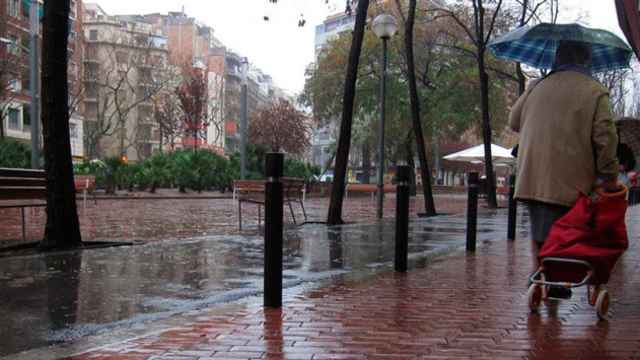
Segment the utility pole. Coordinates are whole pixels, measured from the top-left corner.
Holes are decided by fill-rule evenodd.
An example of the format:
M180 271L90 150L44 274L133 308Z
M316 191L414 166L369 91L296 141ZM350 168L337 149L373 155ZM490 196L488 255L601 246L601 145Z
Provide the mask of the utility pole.
M31 0L30 4L30 89L31 101L30 105L31 121L31 166L34 170L40 168L40 125L39 102L40 98L39 91L39 54L38 50L39 18L38 9L39 5L37 0Z
M248 89L247 80L248 62L247 58L243 58L241 64L242 78L241 91L240 132L240 149L241 165L240 171L241 179L246 179L247 152L247 116L248 108L247 99L248 95L247 93Z

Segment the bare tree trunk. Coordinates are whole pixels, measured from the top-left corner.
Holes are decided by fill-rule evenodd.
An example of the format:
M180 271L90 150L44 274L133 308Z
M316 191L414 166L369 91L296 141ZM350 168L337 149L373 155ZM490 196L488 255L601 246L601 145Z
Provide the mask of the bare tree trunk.
M47 218L44 238L40 244L41 249L53 249L78 247L82 244L77 211L70 142L68 100L68 84L67 79L68 59L67 42L69 31L70 0L45 0L44 5L42 68L42 113L45 165L47 184L47 204L46 208Z
M327 222L328 225L335 225L344 223L342 219L342 209L348 160L350 148L353 114L354 100L355 96L357 75L362 44L364 36L369 0L360 0L357 7L355 24L346 75L344 92L343 97L343 105L342 118L336 156L336 160L333 183L328 213Z
M367 184L371 183L370 182L371 168L371 154L369 140L367 139L363 145L362 148L363 168L362 166L364 183Z
M411 105L411 113L414 133L416 138L416 142L421 171L425 213L428 217L437 215L433 198L431 183L431 174L426 155L426 150L420 117L420 105L418 96L415 69L413 46L413 37L417 0L410 0L407 20L405 26L405 47L407 66L407 73L409 85Z
M518 85L518 92L521 96L525 91L526 82L526 78L522 70L520 63L516 63L516 73ZM526 17L528 5L529 0L522 0L522 11L519 26L524 26L526 21Z
M415 197L417 193L416 189L415 166L414 155L415 155L413 147L413 131L410 131L405 142L406 152L405 157L406 155L406 162L410 169L410 178L409 182L410 186L410 195Z
M478 68L480 76L481 94L482 122L482 132L484 145L485 159L485 173L487 185L487 198L489 208L497 208L496 185L493 169L491 149L492 137L490 120L489 101L489 77L485 70L484 53L484 48L479 51L478 64Z

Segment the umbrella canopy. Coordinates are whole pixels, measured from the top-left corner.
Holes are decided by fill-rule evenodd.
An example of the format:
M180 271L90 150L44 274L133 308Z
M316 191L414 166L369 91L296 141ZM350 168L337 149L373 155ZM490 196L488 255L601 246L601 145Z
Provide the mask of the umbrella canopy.
M540 69L552 69L556 52L560 41L576 41L591 44L592 54L591 71L600 72L619 69L628 67L632 52L628 45L620 38L614 34L605 30L588 28L577 24L557 24L542 23L532 26L523 26L505 34L492 41L488 46L497 57L522 63Z
M638 0L616 0L616 6L619 25L635 52L638 59L640 60L640 5Z
M477 163L484 161L484 143L449 155L444 157L445 160L458 161ZM510 150L494 144L491 144L492 159L497 163L508 163L513 162L515 158L511 154Z
M616 122L619 132L620 142L625 144L629 146L633 152L636 159L640 160L640 119L630 118L622 118Z

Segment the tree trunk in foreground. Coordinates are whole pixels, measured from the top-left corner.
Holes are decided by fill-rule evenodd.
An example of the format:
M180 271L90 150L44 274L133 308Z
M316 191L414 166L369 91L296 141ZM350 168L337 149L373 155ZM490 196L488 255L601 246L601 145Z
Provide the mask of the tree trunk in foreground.
M42 88L41 92L42 104L43 143L47 186L46 207L47 219L44 238L40 244L40 248L46 250L78 247L82 244L77 212L69 129L68 92L67 72L68 62L67 42L69 31L70 0L45 0L44 6L42 66Z

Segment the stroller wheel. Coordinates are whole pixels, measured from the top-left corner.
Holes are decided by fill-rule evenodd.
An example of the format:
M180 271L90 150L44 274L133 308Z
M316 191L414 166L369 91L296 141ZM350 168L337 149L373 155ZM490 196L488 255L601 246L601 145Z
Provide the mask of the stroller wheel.
M589 305L594 306L596 305L597 300L598 296L602 289L600 285L588 285L588 301Z
M610 303L610 296L607 290L601 290L597 296L596 305L596 310L599 320L607 320L608 316L608 312Z
M532 312L536 312L541 304L543 296L543 290L541 286L537 284L532 284L529 288L527 293L528 303L529 307Z

